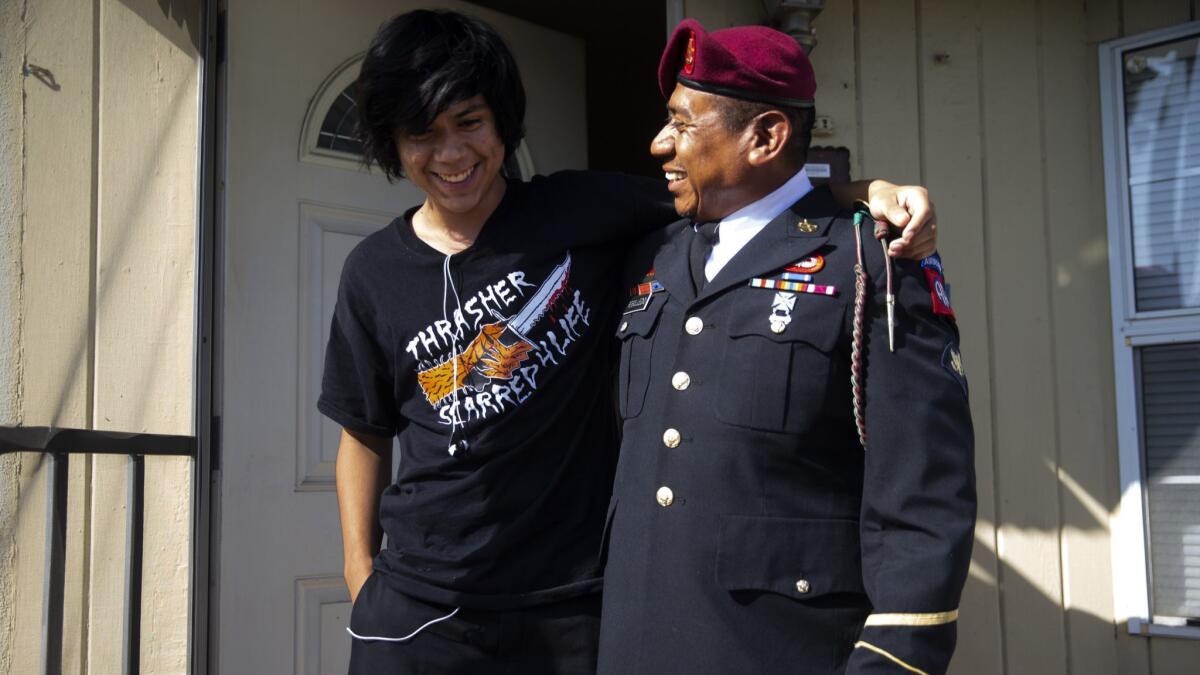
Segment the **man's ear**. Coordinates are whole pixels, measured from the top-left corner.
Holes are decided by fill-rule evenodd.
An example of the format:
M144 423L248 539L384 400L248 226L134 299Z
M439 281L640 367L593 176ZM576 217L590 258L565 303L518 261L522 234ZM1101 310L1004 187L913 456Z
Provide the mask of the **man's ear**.
M751 138L751 145L747 158L752 165L759 166L764 165L774 160L781 155L794 130L789 119L780 111L771 110L760 114L753 119L750 126Z

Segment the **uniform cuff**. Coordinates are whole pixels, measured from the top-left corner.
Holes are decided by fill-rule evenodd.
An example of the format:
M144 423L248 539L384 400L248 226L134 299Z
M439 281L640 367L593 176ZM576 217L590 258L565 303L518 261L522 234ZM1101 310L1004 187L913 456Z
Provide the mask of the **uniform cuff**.
M955 647L957 610L949 612L906 614L874 614L869 617L859 638L854 647L847 672L862 675L881 673L914 673L922 675L937 675L946 672Z

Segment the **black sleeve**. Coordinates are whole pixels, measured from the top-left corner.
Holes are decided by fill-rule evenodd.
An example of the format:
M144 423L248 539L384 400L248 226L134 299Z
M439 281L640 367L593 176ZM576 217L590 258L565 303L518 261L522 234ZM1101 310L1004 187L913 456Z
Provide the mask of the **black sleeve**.
M317 405L319 411L348 430L386 437L395 436L398 424L392 365L382 345L386 343L370 310L370 291L358 273L363 257L357 248L347 259L341 275L337 301L326 351L321 393Z
M612 172L584 171L561 171L548 176L533 178L540 210L546 217L540 222L547 230L539 234L564 242L568 248L611 243L633 239L678 220L665 180Z
M866 316L865 416L867 434L861 522L861 540L864 583L873 607L848 663L848 674L911 672L944 673L954 650L959 599L969 569L976 509L972 427L957 331L946 296L941 297L919 261L895 261L896 328L895 352L888 349L884 256L868 221L862 226L870 288Z

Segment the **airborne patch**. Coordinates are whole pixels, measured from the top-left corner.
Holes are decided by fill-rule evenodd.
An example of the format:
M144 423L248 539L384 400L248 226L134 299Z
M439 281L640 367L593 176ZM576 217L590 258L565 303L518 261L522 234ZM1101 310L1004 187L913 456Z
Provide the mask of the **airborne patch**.
M949 285L945 281L943 265L938 254L934 254L922 260L920 264L924 272L930 291L932 309L933 313L950 317L953 321L956 317L951 305Z

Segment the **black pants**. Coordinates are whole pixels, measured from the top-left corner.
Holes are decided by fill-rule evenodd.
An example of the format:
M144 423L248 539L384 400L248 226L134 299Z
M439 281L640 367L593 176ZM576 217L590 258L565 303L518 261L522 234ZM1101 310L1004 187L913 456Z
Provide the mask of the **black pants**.
M353 607L350 628L357 636L352 641L349 675L401 674L528 675L592 675L596 666L601 596L595 594L530 608L503 610L460 609L452 617L429 624L450 614L455 608L422 601L389 588L373 574L363 587ZM403 642L368 638L404 638L429 622L428 626Z

